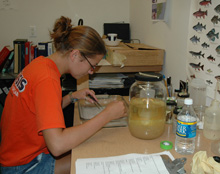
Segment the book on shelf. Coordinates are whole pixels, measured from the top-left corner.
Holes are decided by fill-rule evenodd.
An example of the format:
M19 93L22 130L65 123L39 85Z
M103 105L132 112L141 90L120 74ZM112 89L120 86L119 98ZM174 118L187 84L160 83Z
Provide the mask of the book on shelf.
M19 52L18 54L19 50L19 44L14 44L14 65L13 63L14 67L14 73L18 73L19 71Z
M8 71L14 59L14 50L12 50L9 56L8 57L8 58L5 64L4 65L3 70L2 68L2 73L4 73Z
M34 45L32 41L28 41L28 39L15 39L13 42L13 48L12 48L9 46L5 46L0 53L0 73L4 67L4 72L7 72L9 68L12 69L15 74L19 73L23 68L29 64L32 60L41 55L46 57L52 54L54 49L52 41L44 42L40 42L36 45ZM9 60L7 61L8 63L6 64L6 59L8 59L9 55L11 55ZM14 53L10 54L12 50L14 51L12 52ZM5 64L5 68L4 66Z
M25 66L25 42L24 44L20 44L20 48L21 60L19 70L20 72Z
M17 39L13 41L14 47L14 73L19 73L25 66L25 43L29 40L25 39Z
M38 56L45 56L46 57L52 54L53 52L53 46L51 41L47 41L49 42L39 42L38 45Z
M31 44L31 48L29 49L31 49L30 54L30 63L35 57L36 59L35 55L36 57L35 52L35 48L38 46L36 45Z
M48 55L49 57L52 53L53 55L53 43L52 42L48 42Z
M38 47L37 44L34 48L34 59L38 57Z
M5 64L6 63L9 56L13 49L12 47L8 46L4 46L0 53L0 72L1 72Z
M31 41L27 41L26 43L25 41L25 66L27 66L31 61L31 48L32 42Z

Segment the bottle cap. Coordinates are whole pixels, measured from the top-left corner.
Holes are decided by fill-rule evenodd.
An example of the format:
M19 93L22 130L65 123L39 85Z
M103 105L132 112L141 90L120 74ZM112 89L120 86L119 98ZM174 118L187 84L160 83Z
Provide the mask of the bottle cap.
M193 100L190 98L185 98L184 103L186 105L192 105L193 104Z
M161 143L160 141L160 146L162 149L169 150L173 148L173 143L169 141L162 141Z

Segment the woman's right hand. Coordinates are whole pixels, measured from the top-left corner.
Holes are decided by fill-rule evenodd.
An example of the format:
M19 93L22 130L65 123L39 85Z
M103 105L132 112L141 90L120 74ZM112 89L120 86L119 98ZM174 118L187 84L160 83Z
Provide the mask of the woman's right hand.
M103 111L103 113L104 111L106 116L109 120L110 121L114 119L116 119L127 116L128 114L128 109L123 101L114 101L110 103L109 103Z

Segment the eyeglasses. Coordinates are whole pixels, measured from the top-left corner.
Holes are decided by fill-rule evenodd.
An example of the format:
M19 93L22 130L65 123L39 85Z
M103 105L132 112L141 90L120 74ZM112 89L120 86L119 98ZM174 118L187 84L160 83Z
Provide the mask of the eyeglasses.
M96 66L93 66L86 56L85 55L85 54L81 52L81 54L86 60L89 64L91 66L92 70L95 70Z

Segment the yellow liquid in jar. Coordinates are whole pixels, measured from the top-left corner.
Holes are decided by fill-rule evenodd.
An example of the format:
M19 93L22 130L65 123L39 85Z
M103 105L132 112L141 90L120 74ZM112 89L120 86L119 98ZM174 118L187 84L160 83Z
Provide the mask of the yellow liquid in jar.
M143 98L132 98L129 105L129 119L128 124L129 122L129 129L132 135L138 138L143 139L154 139L160 136L161 136L164 131L165 126L166 114L166 105L164 101L160 99L150 98L151 99Z

